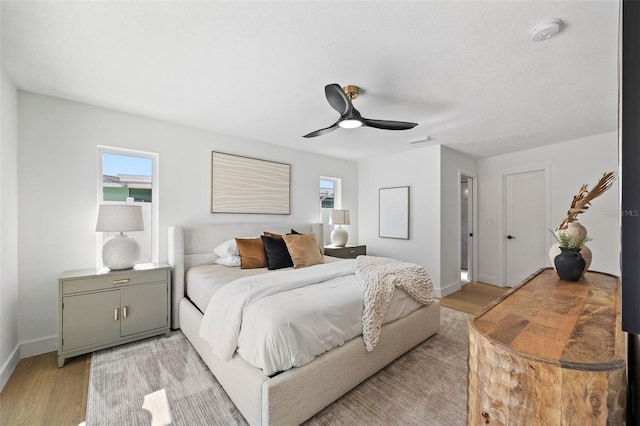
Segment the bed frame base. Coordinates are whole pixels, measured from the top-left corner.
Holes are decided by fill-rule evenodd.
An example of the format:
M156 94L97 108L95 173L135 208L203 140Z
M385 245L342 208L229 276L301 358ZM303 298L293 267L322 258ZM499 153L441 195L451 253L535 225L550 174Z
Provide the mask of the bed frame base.
M314 415L403 354L436 333L440 326L440 307L437 300L403 318L383 326L378 345L371 353L367 352L361 336L354 338L340 347L319 356L307 365L289 370L273 377L265 376L261 370L252 366L236 355L226 363L213 354L208 343L198 336L203 315L187 298L180 300L179 312L181 329L250 425L298 425Z
M229 362L224 362L214 355L208 343L198 336L203 315L185 296L185 273L190 267L212 263L214 259L213 250L219 244L231 238L261 235L263 231L287 233L294 229L300 232L316 232L319 249L323 249L323 225L319 223L295 224L241 224L235 223L169 227L169 246L168 259L172 269L172 329L180 328L208 366L247 421L252 425L296 425L305 421L394 360L438 331L440 326L440 308L437 301L383 327L377 347L370 353L366 352L361 335L316 358L307 365L289 370L271 378L236 355Z

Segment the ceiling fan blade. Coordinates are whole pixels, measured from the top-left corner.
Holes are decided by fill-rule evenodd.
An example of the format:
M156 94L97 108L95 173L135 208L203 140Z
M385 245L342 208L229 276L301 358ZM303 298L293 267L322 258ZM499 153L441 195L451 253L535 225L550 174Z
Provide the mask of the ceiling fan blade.
M388 130L405 130L410 129L418 125L417 123L407 122L401 121L381 120L362 118L361 120L365 126Z
M302 137L306 138L310 138L320 136L329 133L333 131L339 127L339 122L342 120L338 120L337 122L330 126L326 128L320 129L307 134Z
M325 86L325 93L327 100L333 109L337 111L341 116L348 114L353 107L349 99L345 93L340 85L336 84L330 84Z

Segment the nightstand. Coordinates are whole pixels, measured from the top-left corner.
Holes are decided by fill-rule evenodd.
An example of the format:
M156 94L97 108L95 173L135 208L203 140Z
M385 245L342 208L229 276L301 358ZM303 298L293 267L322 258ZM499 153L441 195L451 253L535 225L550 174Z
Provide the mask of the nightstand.
M348 245L344 247L326 246L324 248L324 254L328 256L336 257L341 258L355 258L359 255L366 255L366 245Z
M94 269L70 271L64 272L58 281L58 366L63 367L66 358L165 333L168 335L170 328L171 291L170 284L170 266L165 264L157 264L145 269L132 269L99 273Z

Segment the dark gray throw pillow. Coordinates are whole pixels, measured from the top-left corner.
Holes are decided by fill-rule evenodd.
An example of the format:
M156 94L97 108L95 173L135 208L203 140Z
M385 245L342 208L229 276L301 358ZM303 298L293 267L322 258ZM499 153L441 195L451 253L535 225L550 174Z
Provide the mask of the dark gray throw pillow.
M283 238L276 238L265 236L261 236L267 260L267 266L269 270L279 269L289 267L294 267L293 262Z

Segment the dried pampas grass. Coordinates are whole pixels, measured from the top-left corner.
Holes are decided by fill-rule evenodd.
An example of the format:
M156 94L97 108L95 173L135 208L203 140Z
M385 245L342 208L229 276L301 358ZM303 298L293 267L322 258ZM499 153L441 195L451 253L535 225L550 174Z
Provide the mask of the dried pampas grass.
M598 197L608 190L612 185L616 177L615 172L605 172L596 185L589 191L587 186L583 184L578 193L573 198L570 208L565 216L556 230L564 230L568 228L568 223L577 221L577 215L586 211L589 207L592 200Z

